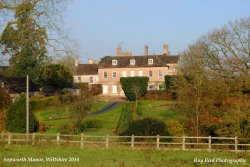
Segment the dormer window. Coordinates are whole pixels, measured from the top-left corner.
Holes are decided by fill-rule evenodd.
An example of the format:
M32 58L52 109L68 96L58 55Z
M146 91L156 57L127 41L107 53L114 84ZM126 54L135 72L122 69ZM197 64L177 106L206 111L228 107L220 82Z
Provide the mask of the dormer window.
M112 60L112 65L115 66L117 65L117 60Z
M151 65L153 64L153 59L148 59L148 64Z
M130 59L130 65L135 65L135 59Z

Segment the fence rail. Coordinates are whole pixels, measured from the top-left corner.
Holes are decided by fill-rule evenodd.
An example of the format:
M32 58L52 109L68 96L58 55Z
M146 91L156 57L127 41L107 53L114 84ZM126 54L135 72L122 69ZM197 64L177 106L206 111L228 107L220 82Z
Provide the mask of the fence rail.
M77 147L83 148L87 146L99 146L108 148L109 147L121 145L127 146L133 148L139 148L141 149L152 148L164 150L205 150L209 151L218 150L225 150L237 152L246 151L250 151L250 138L227 137L210 137L212 136L204 137L178 136L133 136L108 136L110 135L102 136L93 136L81 134L82 135L67 135L56 133L58 134L35 134L37 133L27 134L3 133L1 135L1 143L10 145L13 144L19 144L34 145L61 145L65 146L70 145L79 146Z

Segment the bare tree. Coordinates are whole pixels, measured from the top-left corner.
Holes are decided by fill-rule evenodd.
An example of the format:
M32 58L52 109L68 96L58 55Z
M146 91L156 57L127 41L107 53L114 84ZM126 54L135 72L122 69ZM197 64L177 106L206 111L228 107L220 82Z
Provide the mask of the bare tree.
M250 74L249 76L250 62L250 17L238 20L234 22L230 23L222 28L214 31L210 33L204 37L200 40L203 45L203 54L206 60L206 62L209 68L217 72L217 76L218 75L228 80L237 80L237 85L238 89L250 89Z
M201 38L181 54L180 65L177 77L174 80L174 87L177 88L178 100L179 101L178 106L181 111L187 115L187 127L194 129L193 133L197 136L203 134L216 135L229 135L250 136L245 132L250 128L249 115L249 104L250 80L249 62L250 52L250 17L230 24L220 29L216 30Z
M71 106L69 110L69 117L71 121L72 129L73 133L77 134L82 121L88 115L92 108L93 100L94 99L88 98L80 98L74 102Z
M131 88L131 89L135 96L135 103L137 107L137 102L139 97L140 97L142 93L141 89L138 84L133 84Z

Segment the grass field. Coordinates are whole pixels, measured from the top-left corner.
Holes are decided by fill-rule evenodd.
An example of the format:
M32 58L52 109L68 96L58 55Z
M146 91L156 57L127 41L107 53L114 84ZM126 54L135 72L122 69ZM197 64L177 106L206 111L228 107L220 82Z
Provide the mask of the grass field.
M45 166L62 167L66 166L75 167L117 167L133 167L131 166L140 167L172 167L176 166L178 167L201 166L250 166L250 153L245 153L239 154L227 152L201 152L179 151L148 150L135 150L128 148L124 148L122 147L105 149L99 148L86 148L82 149L73 147L44 147L18 146L13 145L9 146L5 146L0 149L1 158L0 162L0 166L3 167L13 166L22 167L37 166L41 167ZM13 161L13 159L18 159L22 158L26 162L13 162L9 163L11 157ZM58 160L60 158L65 160L65 162L52 161L48 161L49 157L51 159L53 158ZM39 162L31 162L31 160L38 159L41 161ZM242 161L242 163L230 162L231 161ZM214 160L214 162L205 162L209 159L210 160ZM197 161L204 161L202 163Z
M123 104L122 102L120 105L113 109L109 111L95 115L88 116L84 119L83 123L87 123L91 122L97 125L92 128L91 127L84 131L85 134L92 135L113 135L118 123L122 108ZM174 102L170 101L142 101L142 116L147 117L157 118L165 121L169 119L180 119L183 117L180 113L179 115L174 108ZM57 133L61 130L64 125L68 124L70 120L67 118L68 112L68 107L61 108L51 107L38 111L37 113L44 121L47 128L46 133ZM108 104L108 102L104 101L99 102L95 104L95 111L99 109Z

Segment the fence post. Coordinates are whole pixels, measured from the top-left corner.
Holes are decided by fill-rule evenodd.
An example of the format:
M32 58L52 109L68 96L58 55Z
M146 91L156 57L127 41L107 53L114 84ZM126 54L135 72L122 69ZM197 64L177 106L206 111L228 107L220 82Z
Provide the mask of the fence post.
M208 140L209 138L208 145L208 151L211 152L211 136L209 136Z
M185 136L182 136L182 150L185 150Z
M10 146L11 142L11 137L12 139L11 134L12 133L8 133L8 143Z
M5 136L3 131L1 134L1 139L4 145L5 137L4 139Z
M34 147L35 143L35 133L33 133L32 136L32 144Z
M160 137L161 136L157 135L157 148L159 151L160 147Z
M235 136L235 152L239 151L238 150L238 138L239 137Z
M57 133L57 145L61 144L60 143L60 133Z
M132 135L131 138L131 147L134 148L134 135Z
M105 145L107 149L109 146L109 135L106 135L106 145Z
M81 134L81 139L80 143L81 149L83 148L84 138L84 136L82 132Z

